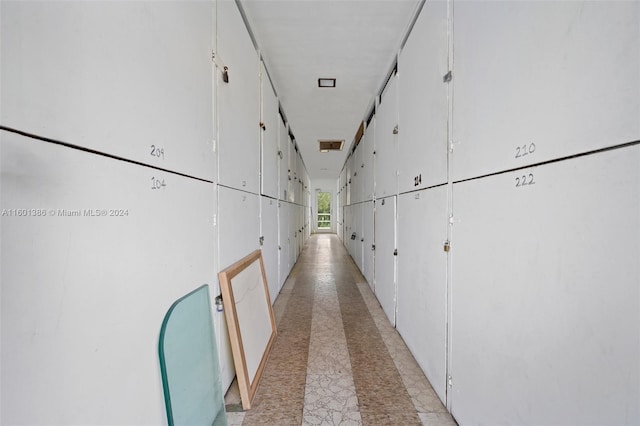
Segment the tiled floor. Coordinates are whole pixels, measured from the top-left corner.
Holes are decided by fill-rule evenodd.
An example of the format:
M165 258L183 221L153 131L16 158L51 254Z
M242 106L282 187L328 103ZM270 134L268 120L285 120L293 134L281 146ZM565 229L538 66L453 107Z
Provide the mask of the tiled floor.
M370 288L335 235L321 234L312 236L302 252L274 305L278 335L250 410L242 413L236 384L232 385L226 397L229 425L419 425L448 426L456 424L440 401L398 333L390 324Z

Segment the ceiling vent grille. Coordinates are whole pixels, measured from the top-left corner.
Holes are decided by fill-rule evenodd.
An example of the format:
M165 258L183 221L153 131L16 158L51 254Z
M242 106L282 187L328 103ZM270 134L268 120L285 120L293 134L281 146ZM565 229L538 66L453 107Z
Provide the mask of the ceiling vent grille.
M339 151L343 149L344 144L344 140L318 140L319 144L319 148L320 152Z

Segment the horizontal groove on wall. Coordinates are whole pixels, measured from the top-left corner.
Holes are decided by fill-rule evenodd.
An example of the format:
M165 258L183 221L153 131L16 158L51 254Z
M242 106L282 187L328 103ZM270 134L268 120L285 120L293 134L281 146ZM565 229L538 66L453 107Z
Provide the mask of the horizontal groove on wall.
M137 165L183 177L213 184L214 182L210 180L201 178L191 175L152 165L142 162L107 153L93 149L54 139L17 129L4 126L0 126L0 130L16 134L40 141L49 143L73 149L100 156L132 164Z
M510 173L515 171L528 169L540 166L559 162L591 155L595 154L624 148L640 144L640 140L624 143L592 150L580 153L557 158L552 159L509 169L473 177L459 180L452 181L455 184L470 181L498 175Z

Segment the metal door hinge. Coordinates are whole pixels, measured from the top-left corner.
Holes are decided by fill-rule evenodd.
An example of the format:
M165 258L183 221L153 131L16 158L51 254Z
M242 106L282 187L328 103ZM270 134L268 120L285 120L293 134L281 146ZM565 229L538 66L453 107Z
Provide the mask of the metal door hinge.
M398 251L399 250L395 249L393 254L395 255L393 256L397 256L398 255Z
M264 236L261 236L259 239L259 243L261 247L264 243Z
M399 133L399 127L400 126L396 125L393 130L393 133L394 135Z
M449 252L450 250L450 240L449 242L448 240L444 242L444 244L443 248L445 252Z
M449 389L450 387L451 389L453 385L452 382L452 377L453 376L449 375L447 381Z
M374 251L375 251L375 244L372 244L371 246L371 250Z
M443 77L443 82L446 83L451 82L452 78L452 71L448 71Z
M214 227L217 226L217 214L215 214L214 213L212 222Z

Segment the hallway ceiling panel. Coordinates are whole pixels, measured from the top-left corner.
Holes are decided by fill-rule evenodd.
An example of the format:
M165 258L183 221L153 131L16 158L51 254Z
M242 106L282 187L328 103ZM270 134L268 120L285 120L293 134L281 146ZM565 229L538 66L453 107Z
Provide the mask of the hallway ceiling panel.
M387 74L420 2L415 0L240 0L242 5L308 170L311 179L337 178L347 155L348 149L360 124ZM343 151L320 153L317 145L319 139L345 139ZM318 78L336 78L336 88L318 88Z

